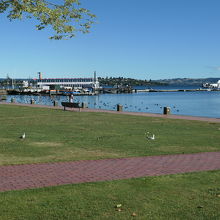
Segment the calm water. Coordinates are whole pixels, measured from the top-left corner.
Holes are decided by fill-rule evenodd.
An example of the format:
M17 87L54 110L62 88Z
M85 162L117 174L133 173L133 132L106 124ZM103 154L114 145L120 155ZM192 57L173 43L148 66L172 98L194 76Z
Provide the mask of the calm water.
M171 109L172 114L199 116L211 117L220 118L220 92L216 91L217 92L158 92L144 93L122 94L103 94L96 96L74 96L74 102L83 102L87 103L89 108L96 108L101 109L116 110L116 105L119 104L123 105L123 110L126 111L142 112L157 113L163 113L163 107L167 106L172 108ZM10 102L11 98L14 97L16 100L16 102L23 103L30 103L30 99L34 99L36 104L53 105L54 100L58 101L60 106L62 101L68 101L68 97L64 96L53 96L55 97L45 96L7 96L7 102Z

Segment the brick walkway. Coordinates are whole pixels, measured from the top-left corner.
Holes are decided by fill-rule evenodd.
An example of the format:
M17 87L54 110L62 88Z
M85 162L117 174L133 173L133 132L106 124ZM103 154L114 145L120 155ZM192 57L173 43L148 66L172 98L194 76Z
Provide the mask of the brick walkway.
M91 160L85 161L65 162L42 164L11 165L9 166L0 166L0 191L20 190L24 189L35 188L68 184L102 181L112 180L133 178L149 176L153 176L200 171L216 170L220 169L220 152L208 152L206 153L189 154L169 155L159 156L139 157L115 159Z

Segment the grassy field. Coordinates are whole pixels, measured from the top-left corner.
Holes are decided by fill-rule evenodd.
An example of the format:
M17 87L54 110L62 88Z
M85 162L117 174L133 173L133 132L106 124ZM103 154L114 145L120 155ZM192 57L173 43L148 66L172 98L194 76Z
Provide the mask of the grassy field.
M80 184L29 190L0 193L0 220L34 220L45 219L50 220L59 219L82 220L86 219L97 220L127 220L132 219L145 220L150 219L189 220L216 220L220 219L220 171L213 171L209 172L193 173L153 177L116 181ZM122 204L121 211L114 207L118 204ZM136 216L132 216L134 212Z
M112 158L123 157L183 153L190 153L220 150L220 123L214 123L133 116L102 113L65 112L61 110L0 105L0 165L77 160L84 159ZM63 219L80 220L89 219L100 220L156 219L195 220L200 219L215 220L220 219L220 171L205 172L171 175L124 180L70 185L28 190L4 192L0 192L0 220L6 220ZM156 138L153 142L146 138L146 131L156 134ZM27 138L23 140L18 137L25 133ZM114 207L121 203L121 210Z
M50 109L24 107L18 106L0 105L0 165L59 161L63 161L87 159L114 158L122 157L156 155L203 152L220 150L220 123L215 123L157 118L151 118L138 116L120 115L105 113L93 113L75 112ZM157 139L153 141L148 140L145 135L146 131L154 133ZM23 140L19 138L25 131L27 139Z

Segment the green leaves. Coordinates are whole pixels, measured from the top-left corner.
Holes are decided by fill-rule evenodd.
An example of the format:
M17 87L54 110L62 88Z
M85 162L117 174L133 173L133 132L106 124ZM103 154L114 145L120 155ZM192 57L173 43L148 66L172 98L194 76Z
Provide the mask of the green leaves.
M75 36L76 32L88 33L93 23L96 16L87 9L80 7L80 0L59 0L63 3L58 4L54 4L52 0L46 1L48 0L0 0L0 13L8 13L7 17L11 20L16 19L20 19L24 18L28 19L33 18L37 19L40 23L36 26L37 30L41 30L49 26L55 31L55 35L50 37L50 39L60 40L61 39L67 39L71 38Z

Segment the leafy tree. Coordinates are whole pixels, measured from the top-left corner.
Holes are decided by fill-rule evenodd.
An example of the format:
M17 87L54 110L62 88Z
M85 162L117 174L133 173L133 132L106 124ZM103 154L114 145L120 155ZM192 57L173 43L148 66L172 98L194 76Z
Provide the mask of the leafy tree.
M76 32L88 33L92 23L94 22L95 15L91 13L86 9L81 7L80 0L0 0L0 13L7 13L7 17L11 20L15 19L30 18L36 18L39 22L36 26L37 30L41 30L46 27L51 26L55 32L55 35L50 37L50 39L57 39L55 40L63 39L67 39L71 38L75 36Z

